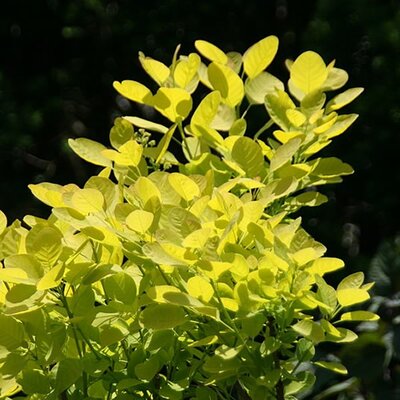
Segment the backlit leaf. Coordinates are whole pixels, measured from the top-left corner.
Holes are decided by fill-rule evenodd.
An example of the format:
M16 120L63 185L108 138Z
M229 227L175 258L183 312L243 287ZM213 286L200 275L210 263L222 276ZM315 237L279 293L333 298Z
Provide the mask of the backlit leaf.
M124 116L123 119L135 126L151 131L158 132L164 134L168 131L168 128L160 124L141 118L133 116Z
M187 58L179 60L175 68L174 73L174 80L177 85L181 88L186 90L190 89L190 85L193 80L196 76L201 62L200 57L195 53L191 53ZM194 90L190 90L191 93ZM198 77L197 80L198 83Z
M261 148L255 141L247 137L238 137L232 149L232 153L231 153L233 160L237 162L240 167L246 172L246 176L252 178L258 176L260 176L265 168L264 159Z
M239 76L230 68L219 63L214 63L214 62L209 65L208 70L208 78L214 89L219 91L223 100L224 100L229 107L234 107L240 103L243 98L244 94L244 90L243 83Z
M82 368L80 360L71 358L65 358L58 363L58 365L55 383L55 392L58 394L62 392L71 386L78 380L82 373Z
M214 290L213 290L212 286L206 279L199 276L195 276L188 279L187 286L188 293L192 296L201 300L207 303L211 300L214 294Z
M340 109L350 103L361 94L364 90L363 88L357 87L358 88L353 88L349 89L342 93L336 96L331 100L328 103L326 107L327 111L328 112Z
M267 72L262 72L253 79L247 79L245 85L245 92L248 99L250 103L257 104L263 104L266 94L273 93L277 90L284 91L284 84L279 79L272 75Z
M0 234L4 231L7 226L7 219L4 213L0 210Z
M348 372L346 368L343 364L336 362L331 362L319 361L313 363L318 366L329 370L340 374L346 375Z
M153 97L151 91L147 87L140 83L135 81L129 80L125 80L121 82L115 81L112 86L123 96L133 101L144 104L152 105Z
M80 213L85 214L99 212L103 210L104 198L101 192L95 189L88 188L82 189L74 193L71 200L73 205Z
M199 187L193 180L186 176L182 174L178 173L171 173L168 178L169 183L180 196L186 201L192 201L196 197L200 196L200 191Z
M110 141L113 147L117 149L129 140L133 139L134 131L132 125L127 121L123 118L116 118L114 121L114 125L110 131Z
M366 290L362 289L354 288L345 288L347 289L343 289L337 290L337 295L338 301L340 305L345 307L364 302L370 298L369 294Z
M290 74L293 84L305 94L307 94L321 87L328 77L328 71L322 58L316 53L312 51L308 51L301 54L294 62L290 70Z
M214 62L218 62L222 64L226 64L228 62L228 58L226 54L216 46L215 45L204 40L196 40L195 42L195 46L199 53L209 60Z
M68 143L71 149L80 157L86 161L93 164L102 166L107 167L111 167L111 162L101 152L107 148L100 143L86 138L78 138L76 139L69 139Z
M295 105L287 93L281 90L276 90L276 92L267 94L264 99L265 105L269 114L271 118L282 130L286 131L290 130L291 124L287 117L286 112L289 109L296 109Z
M347 312L341 315L340 321L375 321L379 320L380 317L376 314L368 311L353 311L351 312Z
M298 150L302 142L300 138L294 138L289 141L278 148L275 153L271 160L270 167L270 171L275 171L288 162L289 162Z
M191 110L192 106L192 99L189 93L183 89L179 88L160 88L157 92L153 99L153 105L160 113L173 122L179 122L183 120L187 117Z
M0 345L11 351L16 349L23 344L24 338L24 327L22 323L11 316L7 316L3 314L0 314L0 327L1 325L0 334Z
M170 74L170 70L166 65L161 62L146 56L141 52L139 52L139 60L143 68L148 74L157 84L161 86L168 78Z
M38 282L37 285L37 289L40 290L45 290L53 288L59 285L63 277L63 274L65 270L65 264L61 263L58 264L52 268L46 273L44 275Z
M302 320L293 325L292 327L294 331L295 331L304 337L310 340L314 343L318 343L324 340L324 332L321 326L315 322L310 320Z
M277 36L268 36L253 45L247 50L243 56L243 64L245 73L252 79L262 72L272 61L277 53L278 47L279 42Z
M152 224L154 217L152 213L142 210L135 210L129 214L126 220L126 224L127 224L129 228L139 233L144 233L149 229Z

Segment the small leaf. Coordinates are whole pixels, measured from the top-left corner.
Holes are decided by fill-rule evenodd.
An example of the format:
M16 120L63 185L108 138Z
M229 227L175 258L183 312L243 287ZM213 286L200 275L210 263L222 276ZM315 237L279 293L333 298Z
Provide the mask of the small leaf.
M333 362L317 361L319 362L314 362L314 364L321 367L340 374L346 375L348 372L346 368L343 364L337 362Z
M200 189L198 185L194 181L188 177L182 174L178 173L171 173L168 177L168 181L175 191L186 201L192 201L196 197L200 196Z
M264 101L268 112L271 118L281 129L285 131L289 131L291 127L291 124L287 117L286 113L288 109L296 109L295 105L287 93L281 90L276 90L276 93L271 93L266 95Z
M246 120L243 118L239 118L232 124L229 130L229 135L232 136L244 136L245 132L246 132L247 124Z
M245 92L248 99L250 103L257 104L263 104L266 95L272 93L278 90L284 91L284 84L277 78L271 74L267 72L262 72L253 79L247 79L245 85Z
M314 343L318 343L324 340L325 335L323 330L321 326L315 322L314 322L310 320L301 320L294 325L292 326L293 330L306 338L310 340Z
M1 325L0 334L0 345L5 347L6 349L11 351L16 349L23 344L24 338L24 327L22 323L11 316L7 316L3 314L0 314L0 327Z
M68 143L71 149L80 157L86 161L93 164L102 166L107 167L111 167L111 162L101 152L107 148L99 143L95 141L85 138L78 138L76 139L69 139Z
M154 81L160 86L165 83L168 78L170 74L170 69L166 65L161 62L146 56L141 52L139 52L139 60L143 68Z
M321 89L322 90L326 91L331 90L336 90L340 88L345 85L348 80L348 76L347 72L342 69L337 68L333 68L329 70L328 76Z
M357 87L358 88L353 88L349 89L342 93L336 96L331 100L328 103L326 107L327 111L326 112L337 110L345 106L350 103L361 94L364 90L363 88Z
M114 121L114 125L110 131L110 140L111 144L115 149L119 149L122 145L128 141L133 139L134 131L132 126L129 122L122 118L116 118Z
M160 330L161 329L172 329L179 325L183 324L186 320L185 313L181 307L169 304L156 304L148 306L141 314L140 317L140 321L143 326L148 329Z
M248 75L250 79L253 79L265 69L267 68L274 58L277 52L279 42L277 36L268 36L253 45L247 50L243 56L243 64L245 73Z
M179 60L175 68L174 73L174 80L177 85L181 88L186 90L190 89L190 85L197 74L201 61L199 56L195 53L191 53L187 58ZM193 90L190 90L191 93ZM198 77L197 80L198 83Z
M219 63L212 62L208 67L208 78L214 89L219 91L223 100L224 100L229 107L234 107L240 103L243 98L244 94L244 90L243 83L239 76L230 68Z
M213 62L218 62L222 64L226 64L228 62L228 58L227 56L223 51L213 44L208 42L204 40L196 40L195 42L195 46L201 55Z
M160 124L137 117L126 116L122 119L129 122L133 125L150 131L158 132L164 134L168 131L168 128Z
M355 304L361 303L369 299L370 297L369 293L365 290L364 289L352 288L348 288L344 289L337 290L337 295L338 301L340 305L345 307L354 305Z
M153 356L152 357L142 363L137 364L135 367L135 374L139 379L143 380L148 381L152 380L161 367L158 358L159 357Z
M310 93L319 88L322 87L328 76L328 71L322 58L317 53L310 51L308 51L301 54L294 62L290 70L290 74L293 84L305 94Z
M63 274L65 270L65 264L64 264L60 262L59 264L52 268L46 273L44 275L38 282L36 286L38 291L42 291L56 287L59 285L63 277Z
M160 113L173 122L179 122L185 119L189 114L191 110L192 106L192 99L189 93L183 89L179 88L163 88L165 87L159 89L153 99L153 105Z
M152 224L154 217L152 213L142 210L134 210L134 211L130 213L126 219L126 223L130 229L142 234L146 232L150 227Z
M87 188L85 189L80 189L74 193L71 200L73 205L79 212L83 214L93 213L99 212L103 210L104 198L100 191L93 189Z
M311 174L321 177L334 177L344 175L349 175L354 172L353 168L348 164L343 162L339 159L334 157L329 157L325 158L319 158L308 163L313 167Z
M151 91L147 87L140 83L135 81L125 80L121 82L115 81L112 86L123 96L131 100L139 103L144 104L152 105L153 97Z
M248 137L243 137L238 138L233 146L231 154L232 158L245 172L247 177L253 178L262 175L265 168L264 159L261 148L258 143Z
M79 359L65 358L58 363L54 390L58 394L62 392L72 386L80 377L82 373L82 368L81 363Z
M351 288L360 288L364 281L364 273L362 272L356 272L346 277L340 282L338 286L338 290L346 289Z
M271 171L275 171L285 164L289 162L296 153L300 147L302 140L298 138L294 138L279 147L278 148L271 159L270 168Z
M368 311L351 311L353 312L348 312L341 315L340 321L375 321L379 320L380 316L376 314Z
M190 278L187 282L187 287L188 293L192 296L201 300L207 303L211 300L214 294L214 291L212 286L206 279L199 276L195 276Z
M6 228L7 226L7 219L4 213L0 210L0 236Z

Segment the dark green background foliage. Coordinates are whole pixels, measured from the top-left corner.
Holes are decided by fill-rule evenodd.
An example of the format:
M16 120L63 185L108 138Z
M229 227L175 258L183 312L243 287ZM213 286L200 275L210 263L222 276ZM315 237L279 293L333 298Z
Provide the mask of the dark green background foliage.
M251 44L268 35L277 35L280 40L280 49L270 71L284 80L288 75L283 63L286 58L295 58L303 51L311 49L316 51L328 62L336 58L336 65L349 71L351 87L362 86L367 90L352 106L352 111L360 114L359 120L326 151L353 165L356 173L341 184L324 190L331 200L325 206L307 211L305 227L328 247L330 254L347 260L348 272L362 269L377 282L373 306L383 316L379 327L360 326L362 340L342 350L342 356L352 375L360 377L362 384L347 379L342 385L349 399L357 393L374 394L377 399L395 398L400 366L400 300L400 242L393 239L399 231L399 208L396 194L400 181L397 164L400 120L400 2L392 0L312 0L300 1L278 0L250 1L230 0L198 1L170 0L166 1L92 0L73 1L49 0L10 0L2 2L0 13L0 207L10 219L21 218L26 214L47 215L48 211L34 199L26 186L33 182L50 181L64 184L70 182L82 183L94 171L76 157L66 145L67 138L84 136L106 143L114 117L121 115L139 115L144 111L116 94L111 85L114 80L133 79L148 83L136 57L139 50L167 64L177 44L182 43L182 54L192 52L194 39L204 39L216 44L225 51L233 50L244 51ZM317 391L322 391L336 382L330 374L319 377ZM371 361L365 369L365 359Z

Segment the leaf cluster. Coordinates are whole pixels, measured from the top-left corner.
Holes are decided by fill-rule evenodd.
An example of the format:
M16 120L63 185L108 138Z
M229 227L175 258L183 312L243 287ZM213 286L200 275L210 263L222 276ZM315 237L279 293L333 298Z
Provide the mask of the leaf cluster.
M70 139L70 148L83 159L102 168L98 175L90 178L83 187L45 183L30 185L33 195L53 209L48 219L29 216L8 226L5 217L0 214L0 297L2 330L0 334L0 399L22 390L30 399L198 399L289 399L314 384L313 368L317 366L346 374L346 368L336 360L314 360L315 346L323 342L347 343L355 340L357 335L345 326L350 321L371 321L379 318L375 313L353 310L343 313L343 309L368 300L371 284L365 284L362 272L349 275L335 288L327 283L324 276L345 266L342 260L324 256L326 248L307 233L293 214L305 206L318 206L328 199L315 188L339 181L354 170L335 157L323 158L315 155L351 125L358 116L336 112L360 95L362 88L351 88L327 100L327 93L345 86L347 72L323 61L319 54L309 51L286 63L290 74L286 92L283 82L265 70L275 58L279 40L271 35L250 47L243 55L233 52L227 54L211 43L196 40L196 52L183 57L177 49L169 66L139 53L141 65L158 86L155 93L141 83L129 80L113 83L117 92L131 100L157 110L164 119L163 125L133 115L117 119L110 133L110 148L86 138ZM266 120L257 132L249 132L246 125L254 107L264 107ZM200 85L210 90L198 103L195 93ZM170 151L172 140L181 147L184 159ZM272 131L266 141L260 138Z

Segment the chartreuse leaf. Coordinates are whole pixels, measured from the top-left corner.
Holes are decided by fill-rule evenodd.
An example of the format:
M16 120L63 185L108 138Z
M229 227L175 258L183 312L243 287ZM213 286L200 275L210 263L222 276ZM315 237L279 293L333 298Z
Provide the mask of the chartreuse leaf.
M266 95L272 93L278 90L284 91L284 84L279 79L267 72L262 72L253 79L247 79L245 85L245 92L248 99L250 103L255 104L263 104Z
M132 125L127 121L123 118L116 118L114 121L114 125L110 131L110 140L111 144L115 149L119 149L122 145L133 138L134 132Z
M264 159L261 148L258 143L251 139L243 136L238 138L233 146L231 154L232 158L240 167L245 172L247 177L253 178L261 175L265 168Z
M4 213L0 210L0 234L6 229L7 225L7 219Z
M154 377L161 367L157 356L152 356L147 360L142 363L140 363L135 366L135 373L138 378L142 380L149 381Z
M0 397L8 399L11 398L6 396L12 396L17 393L21 391L21 386L17 383L15 378L13 378L7 379L0 374Z
M102 151L103 155L113 161L117 164L125 166L131 166L135 167L139 165L143 152L143 147L134 140L129 140L119 147L118 151L112 150L107 149Z
M174 80L177 85L181 88L187 90L192 93L196 87L193 88L190 86L197 75L198 70L201 62L200 57L196 53L192 53L186 58L184 58L178 61L174 71ZM198 83L198 76L197 81Z
M223 100L224 100L229 107L234 107L240 103L243 98L244 94L244 89L242 80L240 78L233 70L226 66L219 63L212 62L208 67L208 78L214 89L219 91Z
M49 378L42 371L38 369L24 369L21 377L18 381L22 387L24 394L47 394L51 391L50 382Z
M195 276L188 279L187 286L188 293L192 296L201 300L207 303L211 300L214 294L214 290L211 284L204 278L200 276Z
M141 52L139 52L139 60L143 68L154 81L160 86L164 84L168 78L170 74L170 69L166 65L161 62L146 56Z
M213 62L217 62L222 64L226 64L228 62L228 58L227 56L223 51L213 44L208 42L204 40L196 40L195 42L195 46L199 53L209 60Z
M7 316L3 314L0 314L0 327L1 325L0 334L0 346L4 346L6 349L11 351L16 349L23 344L24 338L24 327L22 323L11 316Z
M336 90L340 88L345 85L348 80L348 76L347 72L342 69L336 68L334 67L329 70L328 75L328 76L321 89L325 91L330 90Z
M268 93L265 97L264 101L268 112L271 118L282 130L286 131L290 131L291 124L286 114L288 109L296 109L295 105L287 93L281 90L276 90L275 93Z
M150 121L146 120L142 118L138 117L125 116L123 119L135 126L151 131L158 132L164 134L168 131L168 128L160 124Z
M221 101L221 95L219 91L213 91L206 96L200 103L194 112L191 121L191 130L195 133L196 126L206 127L210 126L216 115L218 110L219 105Z
M245 119L244 118L240 118L235 121L234 122L229 129L229 135L232 136L242 136L245 134L247 126L247 123Z
M220 104L216 115L211 124L212 128L217 130L226 131L230 130L231 127L235 121L236 118L236 114L235 109L230 106L226 104Z
M196 197L200 196L200 189L196 182L184 175L179 173L171 173L168 177L169 183L178 194L186 201L192 201Z
M324 340L325 334L324 336L324 331L320 325L313 321L309 320L302 320L293 325L292 327L294 331L306 338L310 340L314 343L318 343Z
M310 267L309 266L308 272L317 274L321 276L321 277L326 273L335 271L344 267L344 263L341 259L328 257L322 257L315 260L314 260Z
M375 321L379 320L380 316L376 314L368 311L353 311L351 312L347 312L341 315L340 321Z
M115 81L112 86L123 96L133 101L143 104L152 105L153 97L151 91L147 87L140 83L135 81L129 80L125 80L121 82Z
M102 211L104 203L104 198L101 192L96 189L87 188L85 189L80 189L74 193L71 200L73 205L76 210L83 214L94 213Z
M268 36L253 45L247 50L243 56L243 62L244 70L250 79L253 79L265 69L267 68L274 58L277 52L279 42L277 36Z
M340 374L346 375L348 372L346 368L343 364L337 362L333 362L317 361L318 362L314 362L314 365L321 367Z
M161 329L172 329L182 324L186 321L185 311L180 307L175 305L167 304L153 304L144 309L140 315L140 321L143 326L148 329L160 330Z
M337 291L337 295L338 301L341 306L345 307L360 303L365 301L369 299L370 297L368 291L363 289L353 288L347 288L343 289L338 289Z
M339 115L334 125L329 129L325 131L322 135L324 138L329 139L337 136L341 134L347 130L354 122L358 117L358 115L356 114L351 114L347 115Z
M271 171L275 171L285 164L291 160L300 147L302 140L298 138L293 138L286 143L279 147L278 148L271 159L270 168Z
M306 117L303 113L297 110L292 109L288 109L287 111L286 109L286 116L291 124L296 128L297 128L303 125L305 122L307 118Z
M101 152L107 148L100 143L86 138L78 138L76 139L69 139L68 143L71 149L80 157L86 161L93 164L106 167L111 167L111 162Z
M328 76L328 71L326 65L321 57L316 53L312 51L308 51L301 54L294 62L290 70L290 78L293 84L305 94L310 93L317 89L321 88Z
M326 178L327 177L332 177L352 174L354 171L352 167L348 164L343 162L339 159L334 157L329 157L327 158L319 158L308 163L309 165L313 167L311 174L317 176Z
M326 108L326 112L337 110L345 106L350 103L361 94L364 90L364 89L360 87L355 87L357 88L352 88L345 91L345 92L341 93L328 102Z
M186 90L179 88L160 88L157 92L153 99L153 104L157 111L158 111L172 122L179 122L184 120L189 114L191 110L192 106L192 99L190 95Z
M152 213L142 210L135 210L130 213L126 219L126 223L130 229L142 234L146 232L150 227L152 224L154 217Z
M62 392L71 386L78 380L82 373L82 367L81 363L79 359L69 358L65 358L60 361L57 366L57 370L55 388L55 392L58 394Z
M340 282L338 286L338 290L346 289L351 288L360 288L364 281L364 273L362 272L356 272L346 277Z
M63 277L63 274L65 270L65 264L61 263L58 264L52 268L46 273L44 275L38 282L36 286L38 290L45 290L53 288L59 285Z

